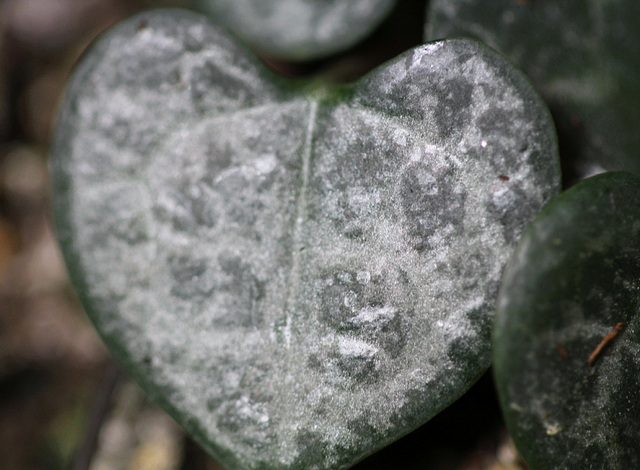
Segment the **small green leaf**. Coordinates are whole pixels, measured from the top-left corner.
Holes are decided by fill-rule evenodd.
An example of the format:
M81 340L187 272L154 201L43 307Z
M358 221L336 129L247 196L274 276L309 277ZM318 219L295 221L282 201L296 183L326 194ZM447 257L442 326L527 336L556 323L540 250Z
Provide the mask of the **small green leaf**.
M307 60L322 57L345 49L355 44L371 32L384 20L395 4L397 0L203 0L198 0L199 7L214 20L227 27L244 40L254 49L268 55L291 60Z
M622 170L640 172L640 131L640 30L640 2L623 0L596 1L580 0L494 0L433 0L430 4L426 32L428 40L457 36L470 36L481 40L505 54L527 75L550 107L559 130L561 150L571 161L571 170L579 176L604 170Z
M476 41L458 40L430 44L407 52L350 87L319 89L277 79L223 33L200 16L172 11L142 14L120 25L94 46L77 69L63 107L52 156L57 224L69 271L90 316L112 350L153 396L207 448L232 468L344 468L422 424L466 391L490 364L490 325L501 271L525 225L559 189L559 166L549 113L523 77L501 57Z
M544 209L525 233L505 273L499 297L494 336L494 367L501 403L508 427L519 449L532 470L585 469L625 469L640 468L639 425L640 402L640 177L629 173L613 172L587 179L560 196Z

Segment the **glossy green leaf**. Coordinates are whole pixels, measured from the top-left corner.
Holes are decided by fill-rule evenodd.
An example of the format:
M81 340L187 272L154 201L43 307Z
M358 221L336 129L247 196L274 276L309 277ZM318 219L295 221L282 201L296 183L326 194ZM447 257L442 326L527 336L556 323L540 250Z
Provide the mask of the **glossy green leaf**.
M623 170L640 172L640 74L640 2L621 0L598 1L576 0L498 0L489 2L482 0L433 0L430 4L426 35L429 40L460 35L478 38L506 55L530 78L553 112L560 134L561 149L571 161L570 168L579 176L605 170Z
M77 69L63 107L52 155L57 225L71 275L86 308L108 345L153 396L206 447L232 468L344 468L423 423L462 394L489 365L492 312L502 270L524 226L559 189L559 173L554 134L547 110L522 76L496 54L475 41L459 40L430 44L407 52L350 87L310 88L276 79L222 32L197 15L172 11L143 14L124 23L96 44Z
M387 17L397 0L202 0L198 0L199 7L216 21L228 27L254 49L270 56L293 60L307 60L324 56L343 50L355 44L375 29Z
M505 273L499 297L494 334L494 369L504 415L515 442L532 470L587 469L622 469L640 468L639 425L640 407L640 191L640 177L628 173L612 172L587 179L560 196L544 209L525 233Z

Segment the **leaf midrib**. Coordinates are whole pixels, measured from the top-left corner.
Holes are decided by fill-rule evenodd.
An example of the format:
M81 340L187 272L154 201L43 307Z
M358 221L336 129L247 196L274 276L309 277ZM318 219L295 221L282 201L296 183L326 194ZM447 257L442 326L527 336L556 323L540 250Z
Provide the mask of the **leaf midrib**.
M311 158L313 150L313 137L317 121L319 101L314 100L310 100L307 126L304 143L302 149L302 176L294 214L293 233L291 251L291 267L287 282L284 309L285 319L285 329L290 331L291 325L291 307L295 302L296 294L299 289L301 271L301 254L304 248L304 224L307 217L308 198L307 194L310 177ZM291 345L289 339L291 334L285 334L286 348L288 349Z

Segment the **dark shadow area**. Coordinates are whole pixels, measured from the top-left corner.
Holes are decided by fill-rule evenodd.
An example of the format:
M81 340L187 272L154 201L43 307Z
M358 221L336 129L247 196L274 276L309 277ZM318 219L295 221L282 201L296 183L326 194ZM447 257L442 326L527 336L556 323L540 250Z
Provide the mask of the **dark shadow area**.
M368 470L396 468L406 470L421 469L438 470L483 468L480 464L494 454L506 434L490 370L463 396L431 420L416 430L380 451L368 457L355 466L352 470Z

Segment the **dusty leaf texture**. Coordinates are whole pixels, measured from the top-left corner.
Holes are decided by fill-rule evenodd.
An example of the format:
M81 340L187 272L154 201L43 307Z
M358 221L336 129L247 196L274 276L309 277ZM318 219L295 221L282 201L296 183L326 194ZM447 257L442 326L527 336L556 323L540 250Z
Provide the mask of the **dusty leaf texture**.
M72 277L88 313L114 353L172 415L230 468L345 468L420 425L461 395L488 368L491 318L500 275L525 223L558 191L559 173L554 136L546 109L522 77L499 56L474 41L461 40L433 43L407 52L351 87L304 90L276 80L229 38L200 17L183 11L145 13L122 24L94 46L77 70L66 97L52 155L58 232Z

